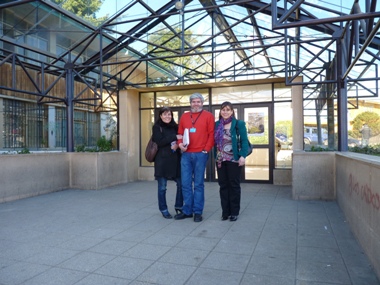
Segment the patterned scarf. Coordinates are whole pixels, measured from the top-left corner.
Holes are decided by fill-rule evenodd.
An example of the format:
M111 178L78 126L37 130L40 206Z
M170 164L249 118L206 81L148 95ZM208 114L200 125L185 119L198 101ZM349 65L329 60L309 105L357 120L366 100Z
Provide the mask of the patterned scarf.
M215 132L215 134L214 136L217 147L219 151L222 151L222 147L224 132L224 126L232 121L233 117L234 116L232 116L227 119L226 120L222 118L220 119L218 127Z

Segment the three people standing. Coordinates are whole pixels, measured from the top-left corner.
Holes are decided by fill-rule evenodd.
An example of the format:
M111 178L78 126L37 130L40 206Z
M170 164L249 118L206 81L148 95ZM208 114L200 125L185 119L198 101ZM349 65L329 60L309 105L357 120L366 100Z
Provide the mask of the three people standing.
M215 138L216 152L215 156L217 169L220 198L221 200L222 214L221 219L224 220L236 221L239 215L240 210L241 192L241 188L240 184L242 167L245 163L245 159L248 153L248 139L246 126L244 121L236 120L233 105L229 102L223 102L220 108L219 119L215 125Z
M214 115L203 109L204 97L199 93L195 93L190 96L190 112L184 113L180 119L179 126L175 123L171 109L167 107L161 108L158 119L153 127L153 140L158 144L159 148L155 161L155 176L158 182L158 202L160 211L165 218L173 218L168 210L166 202L166 192L167 180L174 180L177 184L177 189L175 207L177 213L174 218L178 220L194 217L194 222L201 222L205 202L204 187L204 176L210 150L215 146L215 154L222 211L222 220L236 221L240 211L241 189L240 184L242 167L245 163L245 158L248 153L248 138L245 122L235 118L233 106L230 102L223 102L220 108L219 120L215 123ZM189 135L189 144L184 144L183 135L187 128Z

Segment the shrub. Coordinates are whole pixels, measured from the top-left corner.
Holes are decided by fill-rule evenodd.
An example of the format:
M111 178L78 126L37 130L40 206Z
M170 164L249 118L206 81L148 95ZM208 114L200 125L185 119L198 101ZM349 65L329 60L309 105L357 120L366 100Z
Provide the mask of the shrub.
M75 148L76 152L108 152L112 150L113 149L113 145L111 139L107 139L105 138L107 137L103 136L97 140L96 147L88 147L84 145L79 145Z
M30 154L30 152L28 148L24 148L16 153L20 154Z
M111 151L112 149L112 142L111 140L107 140L105 136L100 137L97 142L97 147L98 151L103 152Z
M377 145L372 145L361 147L355 146L357 147L351 147L350 146L349 151L359 153L371 155L380 156L380 144L375 144Z
M316 152L329 151L334 151L334 150L329 149L325 147L316 146L312 145L314 146L311 146L310 151Z
M75 148L76 152L85 152L86 150L86 146L84 145L80 145Z

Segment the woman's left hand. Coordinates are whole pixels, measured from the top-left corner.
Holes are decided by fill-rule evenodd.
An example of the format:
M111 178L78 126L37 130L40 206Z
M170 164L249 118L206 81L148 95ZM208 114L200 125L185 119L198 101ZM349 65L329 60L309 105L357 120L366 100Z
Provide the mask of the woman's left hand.
M240 157L238 163L239 166L241 166L245 165L245 158L244 157Z
M177 143L171 145L171 149L174 151L176 151L179 147Z

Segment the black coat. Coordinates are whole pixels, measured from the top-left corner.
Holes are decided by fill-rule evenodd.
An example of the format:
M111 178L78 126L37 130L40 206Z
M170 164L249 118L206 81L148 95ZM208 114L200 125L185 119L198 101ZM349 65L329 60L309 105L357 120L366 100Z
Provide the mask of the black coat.
M170 179L180 177L180 156L181 156L179 148L173 153L171 149L171 142L178 140L176 136L177 134L178 126L166 124L162 122L159 122L154 125L152 130L153 136L153 141L157 143L158 147L158 151L155 158L154 165L154 173L155 177L164 177Z

